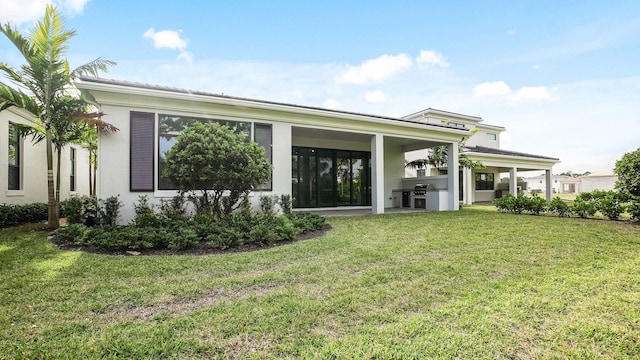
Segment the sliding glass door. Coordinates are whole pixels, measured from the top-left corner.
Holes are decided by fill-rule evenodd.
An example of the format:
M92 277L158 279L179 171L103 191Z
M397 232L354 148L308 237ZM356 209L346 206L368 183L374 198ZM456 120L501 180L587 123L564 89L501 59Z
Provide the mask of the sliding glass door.
M292 194L294 207L301 208L347 206L366 206L371 204L370 175L370 153L356 151L293 147L292 152Z

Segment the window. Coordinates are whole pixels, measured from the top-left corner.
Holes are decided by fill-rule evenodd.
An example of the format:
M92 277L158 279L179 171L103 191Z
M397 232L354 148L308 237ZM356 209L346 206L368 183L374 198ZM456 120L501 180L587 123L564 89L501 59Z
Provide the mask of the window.
M8 190L21 190L21 138L17 126L9 122L8 161Z
M492 141L496 141L497 139L497 135L494 133L486 133L486 136L488 140Z
M254 141L259 145L265 149L265 154L270 164L272 164L272 124L254 123ZM272 190L272 176L266 183L261 185L256 188L258 190Z
M475 190L494 190L494 174L492 173L476 173L475 176Z
M222 125L226 125L236 132L245 135L246 139L251 139L251 122L244 122L202 118L183 116L160 114L158 116L158 188L160 190L175 190L175 187L167 177L161 176L166 164L165 155L176 142L178 137L182 131L195 122L200 121L216 122Z
M443 125L449 127L459 128L464 129L466 128L466 124L454 122L442 120L441 123Z
M76 191L76 149L74 148L70 148L70 181L69 190L72 191Z

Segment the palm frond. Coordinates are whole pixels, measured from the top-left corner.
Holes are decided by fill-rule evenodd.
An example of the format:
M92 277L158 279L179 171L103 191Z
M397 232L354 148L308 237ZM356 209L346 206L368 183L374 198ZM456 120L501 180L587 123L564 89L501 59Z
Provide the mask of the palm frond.
M0 105L0 111L8 108L12 106L24 109L30 112L35 116L39 116L42 109L31 97L24 93L20 91L0 83L0 103L3 105Z
M116 65L117 63L100 57L86 64L80 66L74 69L71 73L72 78L76 79L81 76L87 76L98 77L100 72L108 72L108 67Z

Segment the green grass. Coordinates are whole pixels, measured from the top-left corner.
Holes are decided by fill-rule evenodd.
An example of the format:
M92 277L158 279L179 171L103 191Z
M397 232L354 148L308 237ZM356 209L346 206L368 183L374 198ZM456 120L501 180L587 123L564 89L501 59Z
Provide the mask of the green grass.
M498 358L521 359L555 358L600 359L640 358L640 226L622 222L499 214L491 206L470 206L458 212L397 214L329 219L334 229L321 237L257 252L198 256L111 256L57 250L34 225L0 230L0 358L309 358Z

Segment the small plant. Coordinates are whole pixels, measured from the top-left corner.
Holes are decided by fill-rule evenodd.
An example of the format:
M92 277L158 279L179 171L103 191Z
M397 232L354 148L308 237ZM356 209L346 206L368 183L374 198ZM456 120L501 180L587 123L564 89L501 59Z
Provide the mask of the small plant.
M548 211L560 217L569 217L571 213L571 209L569 205L558 196L555 196L549 204L547 210L548 208Z
M99 208L97 199L84 195L82 196L72 196L65 200L61 204L68 224L77 224L75 223L83 224L87 226L94 226L99 224Z
M280 201L279 203L285 215L290 215L292 210L292 200L291 195L287 194L282 194L280 197Z
M534 215L538 215L542 212L546 211L548 205L546 200L538 195L537 193L533 193L531 198L527 198L526 207L526 211Z
M571 208L572 213L582 218L586 218L591 217L595 214L597 210L596 211L595 205L592 200L592 195L589 193L580 193L576 198Z
M264 196L260 196L260 205L261 211L265 216L269 216L271 217L275 216L276 212L275 206L277 205L277 196L273 196L263 195Z
M119 214L120 209L124 204L118 200L119 195L109 197L105 200L100 200L100 207L99 211L100 217L100 224L104 226L113 226L117 225Z

